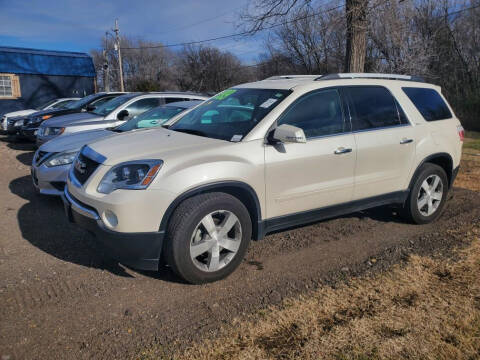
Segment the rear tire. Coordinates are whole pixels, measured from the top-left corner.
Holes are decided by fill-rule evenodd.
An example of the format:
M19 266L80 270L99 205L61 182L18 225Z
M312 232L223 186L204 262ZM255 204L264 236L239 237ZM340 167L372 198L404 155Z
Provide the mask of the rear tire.
M447 175L442 167L431 163L427 163L422 166L418 175L411 189L406 202L402 210L403 217L410 222L417 224L426 224L435 221L441 214L446 202L449 187Z
M251 219L248 211L241 201L229 194L216 192L197 195L182 202L174 212L168 226L165 250L165 260L179 277L192 284L198 284L216 281L224 278L231 274L240 264L247 250L252 231Z

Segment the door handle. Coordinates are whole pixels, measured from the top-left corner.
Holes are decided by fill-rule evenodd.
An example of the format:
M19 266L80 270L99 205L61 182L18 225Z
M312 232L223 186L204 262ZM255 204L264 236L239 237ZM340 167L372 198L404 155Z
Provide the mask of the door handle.
M411 139L403 138L400 142L400 144L406 144L411 143L415 140Z
M352 152L352 150L353 149L349 148L340 147L338 148L334 151L334 154L344 154Z

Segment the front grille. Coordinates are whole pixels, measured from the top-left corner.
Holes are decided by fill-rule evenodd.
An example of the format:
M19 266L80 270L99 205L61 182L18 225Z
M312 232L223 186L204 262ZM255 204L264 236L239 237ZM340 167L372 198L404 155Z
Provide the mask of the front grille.
M76 159L73 165L73 173L78 182L83 185L93 173L97 168L101 164L93 160L80 153Z

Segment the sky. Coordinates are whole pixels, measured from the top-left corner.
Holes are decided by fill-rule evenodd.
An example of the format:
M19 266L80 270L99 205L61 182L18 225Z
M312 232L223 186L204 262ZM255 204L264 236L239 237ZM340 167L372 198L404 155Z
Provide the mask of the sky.
M115 18L119 18L120 34L170 44L193 41L231 34L239 31L235 23L239 13L249 0L202 0L139 0L135 1L117 0L0 0L0 46L12 46L54 50L61 50L87 52L94 48L100 48L102 36L114 27ZM264 45L260 34L252 38L244 38L240 40L228 39L207 43L232 52L246 63L252 63L256 61Z

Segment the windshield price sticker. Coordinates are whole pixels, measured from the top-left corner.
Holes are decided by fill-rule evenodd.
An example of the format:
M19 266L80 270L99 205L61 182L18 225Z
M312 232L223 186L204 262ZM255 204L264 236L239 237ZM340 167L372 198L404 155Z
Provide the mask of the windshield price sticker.
M234 135L231 139L232 142L237 142L241 141L242 137L242 135Z
M215 96L214 99L219 100L223 100L227 98L229 96L236 92L236 90L232 89L228 89Z
M269 99L265 101L265 102L260 105L260 107L264 108L268 108L276 102L277 102L277 99L269 98Z

